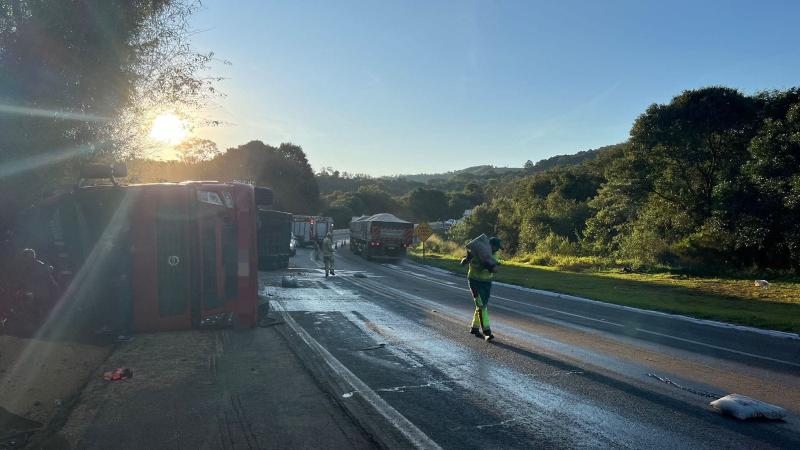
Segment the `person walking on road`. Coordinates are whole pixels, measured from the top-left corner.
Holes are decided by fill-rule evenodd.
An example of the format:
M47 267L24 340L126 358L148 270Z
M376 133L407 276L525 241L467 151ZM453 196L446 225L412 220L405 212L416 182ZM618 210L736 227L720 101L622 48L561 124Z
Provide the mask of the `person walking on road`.
M468 265L468 282L475 306L470 333L477 337L483 338L487 341L494 339L490 326L490 321L488 311L488 304L491 291L493 277L499 264L495 256L496 252L502 248L502 241L497 237L493 237L488 240L491 246L492 255L490 264L485 263L468 251L466 257L461 260L461 265Z
M322 244L322 250L325 269L325 276L328 277L328 275L335 275L334 270L334 247L331 233L329 232L325 237Z

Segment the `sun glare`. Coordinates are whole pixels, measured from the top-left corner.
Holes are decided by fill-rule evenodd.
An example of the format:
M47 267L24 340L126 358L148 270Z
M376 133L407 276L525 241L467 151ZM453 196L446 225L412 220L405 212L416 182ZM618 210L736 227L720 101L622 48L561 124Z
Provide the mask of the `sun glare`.
M185 122L175 115L171 113L165 113L156 117L152 125L150 133L150 137L155 140L170 145L176 145L181 143L188 135L188 131Z

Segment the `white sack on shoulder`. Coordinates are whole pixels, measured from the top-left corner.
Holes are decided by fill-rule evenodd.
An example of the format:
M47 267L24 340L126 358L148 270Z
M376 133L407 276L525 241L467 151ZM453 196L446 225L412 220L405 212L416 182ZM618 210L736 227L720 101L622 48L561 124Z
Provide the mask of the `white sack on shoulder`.
M710 402L710 406L717 411L723 414L729 415L741 420L756 418L763 418L777 420L784 418L787 414L786 410L778 406L770 404L739 394L730 394L717 400Z
M492 264L492 248L488 238L485 234L481 234L466 245L466 248L472 252L480 261L486 265Z

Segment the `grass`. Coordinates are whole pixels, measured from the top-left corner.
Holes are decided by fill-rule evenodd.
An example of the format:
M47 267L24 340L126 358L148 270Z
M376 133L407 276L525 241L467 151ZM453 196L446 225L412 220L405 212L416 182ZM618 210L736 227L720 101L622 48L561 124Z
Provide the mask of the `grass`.
M642 273L626 274L608 270L568 271L552 267L537 266L521 262L505 261L494 279L501 282L578 296L611 303L763 328L800 333L800 283L792 281L775 281L766 289L755 287L752 279L700 277L665 273L651 274ZM460 257L452 252L445 254L426 251L425 264L465 274L465 269L458 264ZM422 263L421 250L417 248L410 251L410 258Z

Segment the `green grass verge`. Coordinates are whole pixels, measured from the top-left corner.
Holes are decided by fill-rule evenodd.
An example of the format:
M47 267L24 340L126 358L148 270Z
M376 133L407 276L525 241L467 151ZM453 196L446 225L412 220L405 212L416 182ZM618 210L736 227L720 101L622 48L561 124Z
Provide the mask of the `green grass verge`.
M756 288L752 280L692 277L664 274L625 274L609 272L571 272L510 262L503 264L495 277L497 281L533 288L573 295L610 303L685 315L689 316L763 328L800 333L800 284L793 282L774 282L768 289ZM466 271L453 256L428 253L424 262L429 265L461 273ZM422 263L421 255L414 249L408 257Z

